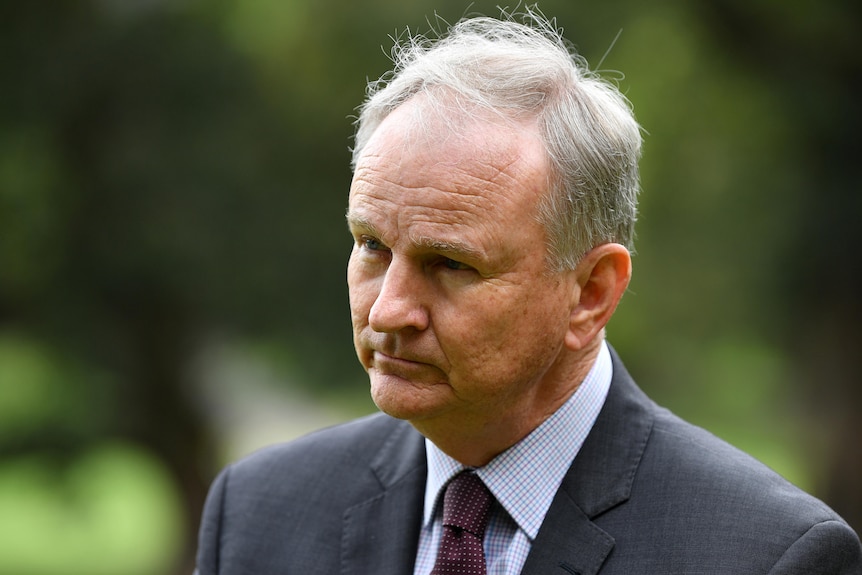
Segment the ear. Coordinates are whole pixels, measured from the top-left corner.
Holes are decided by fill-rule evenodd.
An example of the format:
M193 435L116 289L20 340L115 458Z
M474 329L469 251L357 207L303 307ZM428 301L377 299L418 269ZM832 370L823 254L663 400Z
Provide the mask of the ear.
M585 254L574 271L578 285L573 292L573 305L570 317L569 329L565 339L566 346L573 351L580 351L589 345L600 333L610 319L628 285L631 275L631 257L629 252L624 246L614 243L608 243L597 246Z

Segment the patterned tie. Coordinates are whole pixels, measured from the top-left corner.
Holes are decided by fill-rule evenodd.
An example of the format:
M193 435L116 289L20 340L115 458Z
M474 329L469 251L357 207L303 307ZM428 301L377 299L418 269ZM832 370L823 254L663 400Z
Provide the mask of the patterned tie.
M445 490L444 499L443 522L444 528L434 567L430 575L486 575L486 567L483 546L483 538L488 519L492 496L481 480L473 472L463 472L453 478Z

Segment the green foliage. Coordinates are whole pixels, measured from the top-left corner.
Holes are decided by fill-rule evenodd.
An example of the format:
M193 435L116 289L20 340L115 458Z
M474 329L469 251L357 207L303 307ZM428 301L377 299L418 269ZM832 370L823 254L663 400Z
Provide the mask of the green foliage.
M46 345L28 337L10 332L0 334L0 446L15 452L32 449L46 449L56 452L75 448L80 443L105 432L112 425L110 408L112 402L111 391L114 387L114 382L94 366L68 357Z
M168 572L179 549L180 538L177 493L169 478L157 461L136 449L124 444L102 444L86 452L66 466L39 456L24 457L0 463L0 568L0 572L21 575L57 575L85 573L92 575L159 575Z
M442 27L468 13L498 14L494 0L463 1L217 0L210 2L73 2L45 8L37 3L8 2L0 10L0 148L0 543L0 572L38 575L53 573L165 573L173 554L189 556L200 500L217 463L213 415L196 395L190 364L214 334L248 347L259 361L324 398L353 398L368 386L352 350L343 267L351 245L343 220L348 184L351 117L367 82L388 70L389 36ZM710 3L549 0L541 4L592 65L603 70L627 94L646 133L641 214L633 283L609 329L610 338L646 390L678 412L753 453L800 484L816 489L821 475L858 490L858 380L859 256L852 247L861 203L854 145L861 124L854 83L861 69L858 3L723 0ZM812 437L833 451L813 458Z

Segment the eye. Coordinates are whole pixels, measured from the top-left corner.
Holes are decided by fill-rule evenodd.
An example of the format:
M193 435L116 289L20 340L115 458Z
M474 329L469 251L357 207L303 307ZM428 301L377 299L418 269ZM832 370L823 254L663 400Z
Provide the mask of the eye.
M472 269L471 266L455 260L448 258L443 258L442 262L445 267L452 270L460 271Z
M385 249L384 245L380 241L373 237L364 236L360 238L361 246L370 251L377 251Z

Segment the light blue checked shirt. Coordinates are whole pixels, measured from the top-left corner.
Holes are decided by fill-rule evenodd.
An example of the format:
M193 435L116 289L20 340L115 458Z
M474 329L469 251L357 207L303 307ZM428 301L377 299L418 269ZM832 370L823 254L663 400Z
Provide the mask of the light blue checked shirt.
M606 399L612 376L612 364L607 344L603 342L594 366L571 398L555 413L521 441L476 471L500 505L493 505L485 535L484 544L488 575L515 575L520 573L530 549L561 482L591 429ZM423 521L414 575L428 575L432 569L442 533L442 489L450 479L466 467L442 452L430 441L426 440L428 466Z

